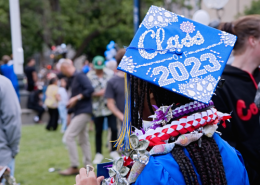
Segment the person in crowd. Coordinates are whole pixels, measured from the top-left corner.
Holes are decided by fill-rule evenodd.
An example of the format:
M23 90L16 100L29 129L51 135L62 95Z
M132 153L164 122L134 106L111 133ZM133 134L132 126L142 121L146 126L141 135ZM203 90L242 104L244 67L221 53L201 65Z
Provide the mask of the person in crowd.
M61 78L60 81L60 86L58 91L60 98L59 104L58 107L60 117L62 125L61 132L64 133L67 127L67 109L66 107L69 99L68 94L66 90L67 83L65 78Z
M18 97L18 99L20 99L19 90L19 85L17 77L15 73L14 74L13 62L9 56L7 55L5 55L2 57L3 65L1 65L0 70L2 75L6 77L11 81L14 88Z
M60 96L58 91L59 89L58 84L58 80L55 76L54 78L50 79L50 81L46 91L46 95L45 104L47 106L49 115L49 119L48 123L46 127L47 130L51 130L52 128L55 132L57 130L58 124L59 115L58 108L58 103L60 100Z
M115 72L117 68L117 64L118 66L117 61L115 61L114 59L106 62L106 67L111 70Z
M77 146L75 140L77 137L79 140L79 144L82 150L84 158L84 165L91 164L91 150L88 133L87 123L91 121L92 107L92 101L91 96L94 91L90 81L85 74L81 72L77 72L71 60L65 59L60 65L60 69L63 74L69 78L72 82L70 87L71 89L71 97L67 105L68 111L68 122L69 126L66 130L64 135L68 149L71 164L69 168L65 170L60 172L60 174L65 176L77 174L79 173L79 168L78 170L79 163L77 150ZM70 120L72 112L75 116Z
M222 138L235 148L240 151L244 159L246 168L249 176L250 184L260 184L260 140L259 107L257 107L254 101L260 80L260 73L259 69L260 61L259 59L260 55L260 15L249 15L241 18L234 22L221 24L221 30L231 33L237 36L237 40L234 46L233 55L235 56L232 64L225 67L222 77L225 81L223 88L217 88L216 92L216 96L213 96L213 100L216 107L219 111L226 112L231 112L232 119L223 126L220 126L219 130L222 134Z
M93 162L95 164L101 163L103 159L102 150L102 135L104 118L108 118L108 124L111 129L111 141L115 141L117 137L117 133L116 118L109 109L108 109L106 100L104 97L105 90L107 83L108 80L112 77L113 73L111 70L105 69L105 61L104 57L100 56L97 56L93 58L93 64L94 70L89 72L87 75L91 82L93 87L95 90L93 94L92 95L93 101L92 106L93 104L93 113L95 117L94 119L96 134L95 132L96 144L96 153L95 158ZM117 159L119 156L116 150L116 148L113 148L113 143L111 143L112 147L112 152L111 150L110 155L113 159Z
M83 65L82 69L83 73L87 74L91 69L89 64L90 64L89 60L86 59L83 63Z
M35 90L35 85L37 81L37 75L36 70L34 66L35 66L35 60L33 58L29 58L28 60L27 58L27 64L24 70L25 74L27 78L27 90L31 92L31 91Z
M0 166L8 166L10 170L11 174L11 176L14 176L15 164L15 158L19 151L19 145L21 134L21 111L19 102L17 96L10 80L5 77L1 75L0 76L0 131Z
M105 97L107 100L107 105L109 109L118 119L121 124L123 120L124 104L125 100L124 87L124 77L125 73L121 71L117 70L115 70L115 74L107 83L106 91L105 93ZM117 53L116 58L117 64L119 64L121 60L125 53L125 49L120 49Z
M31 109L37 112L37 116L34 117L34 122L37 123L41 123L42 116L45 111L44 107L43 106L42 96L43 98L43 92L41 88L38 89L30 93L28 98L27 107L29 109Z

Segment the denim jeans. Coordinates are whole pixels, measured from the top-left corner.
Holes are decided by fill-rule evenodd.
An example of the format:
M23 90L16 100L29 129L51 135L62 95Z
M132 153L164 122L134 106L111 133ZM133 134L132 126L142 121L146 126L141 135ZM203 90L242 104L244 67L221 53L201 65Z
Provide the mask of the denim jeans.
M67 125L67 112L66 105L59 105L58 107L60 118L62 125L61 132L65 132Z
M10 175L13 176L14 176L15 164L15 159L12 159L7 166L10 170ZM5 185L5 179L2 180L3 185Z

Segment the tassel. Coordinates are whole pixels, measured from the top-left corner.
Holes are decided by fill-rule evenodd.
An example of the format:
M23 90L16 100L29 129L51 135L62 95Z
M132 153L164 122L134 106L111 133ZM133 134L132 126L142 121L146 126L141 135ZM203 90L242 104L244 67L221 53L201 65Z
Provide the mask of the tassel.
M115 145L119 151L119 149L126 150L130 150L130 148L132 149L130 142L131 128L131 90L130 75L126 73L125 76L125 100L124 117L123 124L120 131L120 134Z

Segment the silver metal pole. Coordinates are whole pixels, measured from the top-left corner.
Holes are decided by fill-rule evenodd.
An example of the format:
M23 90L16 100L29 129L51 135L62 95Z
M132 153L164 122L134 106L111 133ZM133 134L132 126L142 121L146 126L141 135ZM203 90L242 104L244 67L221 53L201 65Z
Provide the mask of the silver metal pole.
M10 9L11 27L12 45L13 58L14 66L14 72L17 74L23 74L23 69L24 57L22 45L21 32L20 14L19 1L20 0L9 0Z

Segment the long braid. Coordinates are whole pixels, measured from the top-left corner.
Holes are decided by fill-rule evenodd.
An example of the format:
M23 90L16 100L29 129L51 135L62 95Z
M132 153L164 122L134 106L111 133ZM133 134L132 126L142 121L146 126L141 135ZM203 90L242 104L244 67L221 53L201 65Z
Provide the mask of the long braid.
M218 165L214 164L213 158L214 160L215 156L212 152L209 152L213 150L211 148L209 144L209 143L206 139L206 138L205 136L202 142L202 148L205 147L205 151L208 157L208 159L211 171L213 178L212 177L213 183L215 185L220 184L220 179L218 171L217 173L218 169Z
M138 80L135 76L134 78L134 85L133 83L134 89L134 93L133 91L134 96L133 101L134 99L134 104L133 117L133 121L132 119L133 123L132 122L133 126L138 126L138 108L139 104L138 97Z
M187 173L185 169L185 167L182 162L179 156L179 151L182 150L181 147L177 146L174 146L176 147L172 150L172 154L174 158L178 164L182 173L184 177L185 183L188 185L189 183L189 181Z
M183 147L177 146L176 145L172 152L173 157L177 160L176 161L180 167L182 172L183 173L186 184L193 184L197 185L199 184L197 178L197 177L194 170L192 165L189 159L185 154L182 148Z
M184 154L185 156L186 163L188 167L186 168L189 169L191 173L190 177L194 178L191 180L193 183L193 180L195 185L196 185L200 184L198 182L197 176L190 161L188 157Z
M139 111L140 117L138 123L138 128L142 127L142 119L143 115L144 103L146 88L147 83L143 81L142 80L140 84L141 88L141 94L140 92L141 96L140 104L139 108L140 107Z
M131 123L134 127L135 126L134 123L134 118L135 120L134 113L135 108L134 105L134 76L131 76L131 117L132 115Z
M209 182L210 185L213 184L211 185L215 184L213 182L213 178L212 169L211 171L209 160L210 160L208 155L207 154L207 148L204 147L206 146L202 144L201 149L203 158L205 165L206 170Z
M184 158L181 159L187 171L189 176L188 175L189 179L189 182L193 185L194 185L194 184L191 171L188 164L186 162Z
M206 173L205 169L205 165L203 159L202 160L201 150L198 146L197 142L193 142L195 143L191 143L190 145L186 146L186 148L188 151L195 165L197 170L200 175L202 182L203 185L207 185L208 183L207 173Z
M211 159L212 166L214 177L214 183L217 184L221 184L221 179L219 166L220 166L218 162L218 160L214 151L208 137L205 137L206 144L208 145L209 151L208 149L209 156L213 156L209 159Z
M218 161L219 167L219 171L221 179L222 184L226 185L227 184L226 177L223 164L221 155L219 151L218 145L217 144L213 138L210 138L208 139L210 143L212 148L213 148L213 152L214 152L216 157Z
M138 113L140 112L138 112L139 108L139 97L138 90L139 86L138 82L139 82L138 78L135 78L135 93L134 91L135 97L135 122L136 120L135 125L138 126L138 121L139 117Z

